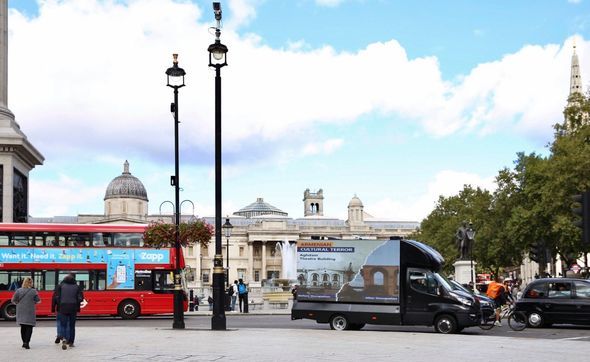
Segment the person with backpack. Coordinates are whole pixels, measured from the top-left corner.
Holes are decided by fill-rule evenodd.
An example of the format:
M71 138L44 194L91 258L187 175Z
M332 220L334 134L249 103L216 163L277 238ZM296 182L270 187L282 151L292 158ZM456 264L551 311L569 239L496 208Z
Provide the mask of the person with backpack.
M247 313L248 313L248 289L246 285L244 284L243 279L240 278L239 281L238 286L238 290L239 304L240 312Z
M75 327L77 315L80 312L81 304L84 300L83 292L81 287L77 283L74 275L70 273L64 277L63 282L56 288L55 295L58 306L58 310L61 315L60 321L63 340L62 341L62 349L65 350L69 347L75 347L74 343L75 337Z
M494 325L501 326L501 320L500 322L501 314L501 310L502 306L506 303L505 288L503 284L503 277L499 276L489 284L487 289L486 294L489 298L493 299L496 307L495 312L496 316L495 320Z

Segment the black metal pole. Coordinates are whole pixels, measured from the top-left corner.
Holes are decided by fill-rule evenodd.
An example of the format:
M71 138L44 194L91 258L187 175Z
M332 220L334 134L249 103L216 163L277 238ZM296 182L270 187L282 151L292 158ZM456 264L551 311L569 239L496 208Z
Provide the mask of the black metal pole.
M215 206L216 210L215 217L215 249L213 279L213 303L212 330L226 330L225 304L224 281L225 274L223 268L222 245L221 233L222 229L221 205L222 199L222 192L221 188L222 182L222 171L221 167L222 163L221 140L221 82L220 71L221 65L215 65L216 74L215 81Z
M178 88L174 86L174 116L175 158L175 177L174 181L175 191L175 257L176 261L175 265L174 280L175 285L174 292L174 316L173 329L185 329L184 316L184 311L182 291L181 280L181 270L180 263L181 255L179 235L180 212L179 191L179 158L178 113Z

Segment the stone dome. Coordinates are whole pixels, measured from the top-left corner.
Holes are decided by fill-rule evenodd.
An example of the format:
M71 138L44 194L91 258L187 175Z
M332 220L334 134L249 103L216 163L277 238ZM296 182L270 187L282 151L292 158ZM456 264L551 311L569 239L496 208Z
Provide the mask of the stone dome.
M107 187L104 200L119 198L130 198L148 201L146 189L140 180L129 172L129 164L127 159L124 164L124 169L123 173L112 180Z
M348 207L363 207L362 201L355 195L351 200L349 203Z
M288 213L285 212L265 202L264 202L263 198L257 198L257 201L233 213L235 215L243 216L249 218L255 217L256 216L267 215L288 216Z

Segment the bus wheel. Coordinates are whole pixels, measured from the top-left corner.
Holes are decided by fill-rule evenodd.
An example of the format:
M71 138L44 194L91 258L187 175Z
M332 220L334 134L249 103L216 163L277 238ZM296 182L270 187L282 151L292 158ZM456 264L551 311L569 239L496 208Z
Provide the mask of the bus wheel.
M1 311L2 317L6 320L12 321L16 319L16 305L12 303L9 301L4 304Z
M452 316L445 314L444 314L437 317L435 323L435 330L440 333L445 334L451 334L456 332L457 330L457 324L455 320Z
M341 315L336 315L331 318L330 322L330 326L332 330L339 330L339 331L343 330L347 330L350 328L350 324L348 320L345 316Z
M123 300L119 305L118 310L119 316L123 319L133 319L137 318L140 312L140 308L138 303L136 301L132 300Z

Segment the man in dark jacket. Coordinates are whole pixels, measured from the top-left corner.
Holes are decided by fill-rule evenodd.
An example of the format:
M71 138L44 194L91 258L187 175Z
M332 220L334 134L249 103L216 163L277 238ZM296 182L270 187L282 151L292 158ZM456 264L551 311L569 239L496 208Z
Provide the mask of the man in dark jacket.
M77 314L80 310L80 304L84 299L82 289L77 285L74 274L69 274L63 278L63 281L56 290L56 297L59 310L61 317L60 321L63 334L63 338L62 349L67 349L67 347L74 347L75 333L75 326Z

